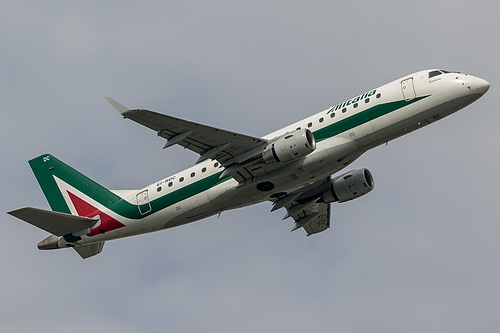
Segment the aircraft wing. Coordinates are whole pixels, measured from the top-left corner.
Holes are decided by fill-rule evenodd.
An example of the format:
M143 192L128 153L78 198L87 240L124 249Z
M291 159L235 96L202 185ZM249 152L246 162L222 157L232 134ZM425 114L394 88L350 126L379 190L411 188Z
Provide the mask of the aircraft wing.
M212 159L216 160L225 166L231 165L234 157L239 156L263 145L267 140L261 138L253 137L181 119L151 111L142 109L137 109L131 110L122 105L110 97L106 97L107 101L120 112L124 118L130 119L157 132L157 135L167 139L166 148L176 144L200 154L197 163L207 159Z

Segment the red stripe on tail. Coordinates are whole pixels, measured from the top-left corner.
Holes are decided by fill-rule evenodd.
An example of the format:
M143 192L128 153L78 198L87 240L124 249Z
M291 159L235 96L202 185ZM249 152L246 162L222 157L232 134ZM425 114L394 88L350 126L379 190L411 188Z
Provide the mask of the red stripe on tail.
M100 216L100 224L89 232L86 236L93 236L105 233L106 232L120 228L126 226L108 215L104 213L95 207L68 191L69 196L79 216L87 217L92 218L98 215Z

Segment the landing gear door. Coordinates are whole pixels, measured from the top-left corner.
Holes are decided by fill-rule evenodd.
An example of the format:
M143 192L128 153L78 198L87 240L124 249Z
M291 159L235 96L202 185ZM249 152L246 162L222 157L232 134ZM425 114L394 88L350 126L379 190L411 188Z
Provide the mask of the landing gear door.
M410 78L406 79L401 82L401 86L404 99L407 101L413 100L416 96L413 83L413 78Z
M136 199L137 197L137 203L139 211L142 215L146 214L151 211L151 207L148 194L148 189L137 194Z

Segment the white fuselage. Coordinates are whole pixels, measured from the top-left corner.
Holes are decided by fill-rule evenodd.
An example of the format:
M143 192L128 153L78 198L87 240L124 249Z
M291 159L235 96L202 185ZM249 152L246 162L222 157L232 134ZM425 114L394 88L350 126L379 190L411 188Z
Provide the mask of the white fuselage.
M263 138L271 139L297 129L309 129L316 136L317 146L315 151L304 157L286 164L274 171L257 176L253 181L241 184L232 178L227 179L209 188L203 188L204 180L216 177L224 169L215 161L206 161L146 187L138 191L127 192L123 199L138 207L145 216L139 220L126 218L94 202L96 207L127 226L102 235L90 236L83 235L80 244L100 241L160 230L192 222L228 210L268 200L276 193L288 193L299 190L319 180L326 178L342 169L368 150L424 126L453 113L473 102L486 92L489 86L486 81L470 75L455 73L442 73L429 78L430 69L409 75L360 95L272 133ZM165 207L148 215L147 210L152 208L150 202L180 190L190 191L186 198ZM272 191L260 191L255 185L263 182L271 182L274 186ZM64 242L62 238L60 246L64 247Z

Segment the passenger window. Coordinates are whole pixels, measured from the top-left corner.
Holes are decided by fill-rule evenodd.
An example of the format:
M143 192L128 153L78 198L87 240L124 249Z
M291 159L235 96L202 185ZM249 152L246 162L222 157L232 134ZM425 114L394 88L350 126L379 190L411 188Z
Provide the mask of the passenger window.
M324 119L323 117L319 119L320 124L321 123L325 120Z
M359 107L358 106L358 103L356 103L352 106L355 108Z
M370 99L368 98L366 98L365 101L365 103L369 103Z
M376 96L377 99L381 98L381 93L378 93Z
M184 177L180 177L179 182L183 182L184 181Z
M347 108L343 108L342 111L342 113L345 113L347 110Z
M191 177L195 177L195 172L192 172L191 175Z
M163 189L162 188L161 186L157 188L157 192L159 192Z
M214 166L216 169L219 165L219 163L215 163Z
M203 169L202 167L202 171L203 173L206 172L206 171L207 170L205 166Z
M169 182L168 185L170 187L174 186L173 185L173 182Z
M308 122L308 127L312 127L312 122L310 122L309 124Z
M333 111L330 115L331 118L334 118L335 117L335 113Z

